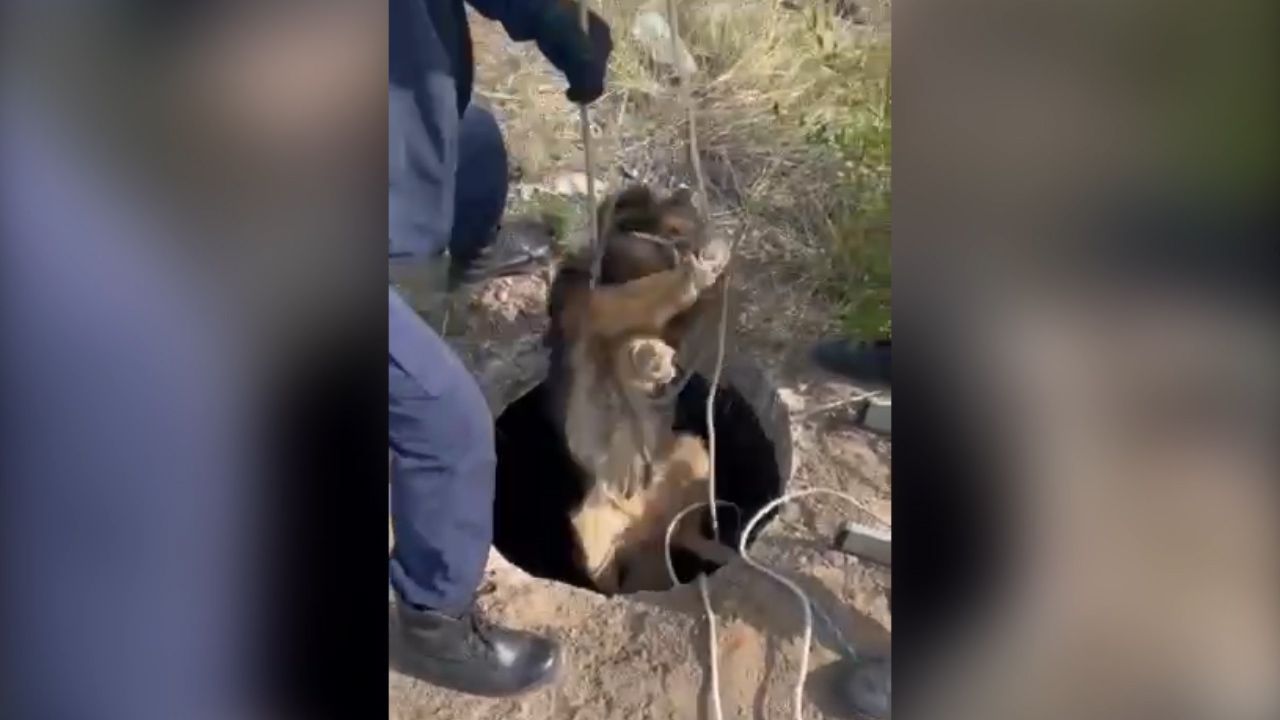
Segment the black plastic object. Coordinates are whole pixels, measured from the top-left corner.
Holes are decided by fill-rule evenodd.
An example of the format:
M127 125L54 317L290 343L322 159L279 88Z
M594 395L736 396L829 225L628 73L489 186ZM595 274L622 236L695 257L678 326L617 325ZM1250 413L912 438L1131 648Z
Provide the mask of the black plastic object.
M866 716L877 718L889 718L891 711L891 663L889 657L868 657L855 660L846 660L844 670L837 681L838 685L837 691L840 698L850 711Z
M891 380L891 340L882 340L871 343L859 343L844 339L823 340L816 344L812 352L812 360L816 365L824 370L847 378L855 382L873 386L889 387Z

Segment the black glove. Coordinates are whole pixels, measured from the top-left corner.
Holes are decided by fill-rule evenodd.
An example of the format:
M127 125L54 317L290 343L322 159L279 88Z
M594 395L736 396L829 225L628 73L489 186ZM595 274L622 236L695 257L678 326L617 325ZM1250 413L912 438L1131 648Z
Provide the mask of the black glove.
M566 95L570 101L579 104L588 104L603 95L607 62L613 47L609 26L597 14L589 11L588 33L583 33L577 4L572 0L552 0L541 19L535 39L537 46L547 60L564 74L569 83Z

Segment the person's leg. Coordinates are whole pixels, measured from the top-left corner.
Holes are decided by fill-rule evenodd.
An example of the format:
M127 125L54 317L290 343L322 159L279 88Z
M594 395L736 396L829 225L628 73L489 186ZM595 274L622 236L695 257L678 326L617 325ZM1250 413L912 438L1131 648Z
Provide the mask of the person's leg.
M460 127L457 86L452 62L429 9L421 0L396 0L389 5L388 166L388 237L389 273L391 281L417 309L431 313L441 307L447 285L448 250L456 203L454 179L458 163Z
M389 440L393 456L391 501L395 546L390 568L392 586L407 604L459 616L470 607L473 594L482 577L492 537L495 458L492 420L485 399L465 367L431 328L410 313L393 313L390 328L392 346L389 358Z
M449 246L450 255L458 259L472 259L490 242L500 223L505 209L508 191L508 156L503 137L495 117L489 110L473 102L466 108L459 125L458 149L459 157L456 174L454 220Z
M470 606L488 554L492 532L495 456L491 415L479 389L458 358L395 290L389 287L389 443L393 452L391 509L394 543L389 575L396 594L398 661L403 671L434 684L476 694L503 696L523 692L552 678L558 665L556 644L542 637L491 626L478 620ZM390 4L389 185L390 257L393 283L413 285L413 270L431 265L447 247L454 223L456 158L459 138L458 97L445 40L455 47L466 25L436 26L428 6L417 0L396 0Z
M455 192L454 221L449 243L451 279L454 284L477 281L486 278L530 272L550 257L552 230L546 223L528 218L518 218L504 224L503 218L508 192L508 155L497 120L488 109L472 102L466 109L459 125L458 156Z
M447 247L456 207L454 177L458 166L460 126L456 81L449 56L425 5L412 0L398 0L389 5L388 190L389 259L394 263L420 263L443 254Z
M394 547L390 564L390 580L398 597L399 645L394 655L402 671L440 686L480 695L505 696L524 692L552 680L558 669L559 647L551 640L520 631L493 626L479 619L472 608L475 591L482 577L491 542L496 458L491 413L475 380L443 340L393 290L389 292L389 442L392 452L391 507Z

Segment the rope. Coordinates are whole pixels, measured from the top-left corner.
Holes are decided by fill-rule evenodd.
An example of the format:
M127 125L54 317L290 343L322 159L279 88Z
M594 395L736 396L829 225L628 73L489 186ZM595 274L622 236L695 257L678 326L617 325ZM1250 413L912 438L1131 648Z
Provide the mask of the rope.
M589 112L587 104L579 104L580 130L583 144L584 170L586 181L586 203L592 252L589 286L593 288L597 285L604 253L603 243L600 236L599 220L595 206L596 199L593 153ZM588 7L588 0L579 0L579 18L583 33L590 35L590 25Z
M723 283L717 340L717 350L712 380L708 392L705 409L708 432L708 447L709 465L707 502L690 507L706 506L709 510L713 538L718 541L719 537L716 460L717 450L714 411L716 397L723 371L728 319L728 305L730 285L730 267L726 266L722 275ZM679 98L685 112L688 135L688 148L697 186L696 198L697 208L706 222L710 222L711 214L697 140L696 114L690 91L690 79L679 52L679 23L675 0L667 0L666 6L671 45L671 57L680 76ZM717 653L716 620L710 601L705 574L698 574L699 591L708 620L709 635L710 689L714 720L722 720L723 714L721 703ZM690 508L686 508L668 525L664 548L664 557L672 584L679 585L670 554L670 538L677 523Z
M755 513L743 529L739 541L738 552L747 564L788 588L801 602L804 619L799 674L793 693L794 719L802 720L804 682L808 672L808 660L811 649L815 611L849 659L857 658L856 648L844 637L837 624L827 616L795 582L751 558L747 550L747 544L752 532L764 516L782 504L803 498L821 494L840 498L859 508L858 501L849 494L824 488L809 488L786 494L768 503ZM716 617L711 606L705 574L698 574L699 591L709 623L710 653L711 699L715 720L722 720L717 652L718 645L715 627ZM671 554L671 540L677 526L687 514L710 505L704 502L696 502L684 508L675 515L667 527L664 539L664 559L669 577L674 587L679 585ZM737 506L725 500L716 503Z
M716 618L711 605L706 574L698 574L698 586L701 599L708 619L710 674L710 687L713 716L714 720L723 720L723 711L721 703L718 662L716 656L718 645L716 623Z
M700 572L697 579L699 592L708 621L710 678L710 695L714 720L723 720L719 679L717 630L716 629L716 618L711 604L706 575ZM710 503L696 502L682 509L672 520L667 527L664 539L664 559L669 578L674 588L680 584L675 570L671 552L671 540L675 529L684 516L695 510L708 507ZM717 504L726 504L736 508L736 505L727 501L717 501Z
M690 79L686 66L680 59L679 23L675 0L667 0L666 4L668 25L670 30L671 52L672 60L680 77L679 88L679 98L686 115L690 157L697 185L698 208L704 217L710 218L709 199L706 194L705 177L702 170L697 140L696 115L690 91Z
M713 537L720 537L716 497L717 478L715 461L717 444L714 411L718 388L722 379L727 339L728 312L730 288L730 267L726 267L722 275L724 279L717 336L717 349L713 374L705 406L708 434L708 448L710 467L708 482L708 495ZM696 184L696 205L701 215L709 221L710 211L705 178L701 163L697 137L696 113L690 91L690 78L685 65L679 61L679 23L675 0L667 0L666 6L673 59L680 77L679 88L679 100L685 112L688 134L688 147ZM592 255L590 286L594 288L599 278L605 250L600 231L599 218L595 210L595 189L594 166L588 106L580 104L579 111L586 181L586 201L591 233ZM588 0L579 0L579 16L584 33L589 33Z
M705 407L710 465L707 502L694 503L680 511L668 525L664 539L664 561L673 586L679 585L670 550L671 539L678 524L688 513L703 507L709 508L714 538L719 540L718 504L732 504L716 499L716 433L714 417L715 398L722 376L727 335L730 267L725 267L717 338L717 350L712 380ZM782 504L813 495L824 494L843 499L857 506L857 502L851 495L823 488L812 488L789 493L768 503L753 516L740 534L738 552L747 564L785 586L801 600L804 619L799 675L794 691L794 720L802 720L804 682L807 675L813 632L814 605L808 595L793 581L751 558L747 551L747 544L752 532L766 514ZM690 91L689 73L681 61L676 0L667 0L666 7L671 38L671 55L680 76L679 98L686 115L690 159L697 185L697 206L703 217L710 221L709 200L697 142L696 114ZM711 701L714 720L722 720L723 714L720 695L716 619L710 600L706 574L700 574L697 579L700 597L708 619ZM580 106L580 110L594 255L591 280L594 287L604 255L594 206L594 185L589 121L586 106ZM851 656L855 654L854 648L844 639L837 626L819 609L822 619ZM588 26L586 0L578 0L584 32Z
M696 502L684 508L674 516L668 525L664 539L664 559L669 578L672 582L673 588L679 586L680 583L676 574L670 550L672 537L675 529L683 518L689 513L701 508L710 506L705 502ZM741 512L740 507L729 501L719 500L717 504L730 505Z
M688 137L688 149L697 187L696 198L699 212L709 222L711 216L705 178L701 163L697 137L696 113L690 90L691 83L688 71L681 59L679 35L679 23L676 0L667 0L666 6L671 45L671 57L679 75L679 100L685 112ZM717 393L722 377L725 355L730 287L730 267L726 267L722 275L723 281L717 338L717 350L713 374L706 401L705 410L708 432L708 449L710 464L708 483L708 504L710 511L713 537L719 539L719 527L716 496L717 479L716 466L717 437L714 416L714 410Z
M850 494L824 488L811 488L789 493L768 503L757 512L746 525L739 540L739 553L750 566L769 576L786 587L801 600L804 618L799 673L794 692L794 720L802 720L804 682L808 672L808 664L813 632L813 603L807 594L793 581L751 558L747 551L747 543L752 531L764 516L781 504L812 495L825 494L843 499L858 507L857 502Z

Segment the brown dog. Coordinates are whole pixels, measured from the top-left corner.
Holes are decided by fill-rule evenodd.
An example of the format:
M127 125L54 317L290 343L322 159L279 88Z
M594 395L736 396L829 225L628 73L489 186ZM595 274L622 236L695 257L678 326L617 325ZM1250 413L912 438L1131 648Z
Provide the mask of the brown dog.
M552 364L549 381L555 403L553 415L562 428L571 455L589 478L586 499L573 517L584 565L602 591L617 591L621 571L642 546L651 549L655 536L660 544L668 520L699 491L704 498L710 461L700 438L672 432L674 406L654 400L676 376L675 349L698 315L703 293L717 283L729 258L728 243L709 236L686 191L658 199L646 188L632 188L604 201L599 216L604 247L599 284L590 287L590 248L563 264L551 288L549 309ZM699 539L682 532L679 543L697 547Z

